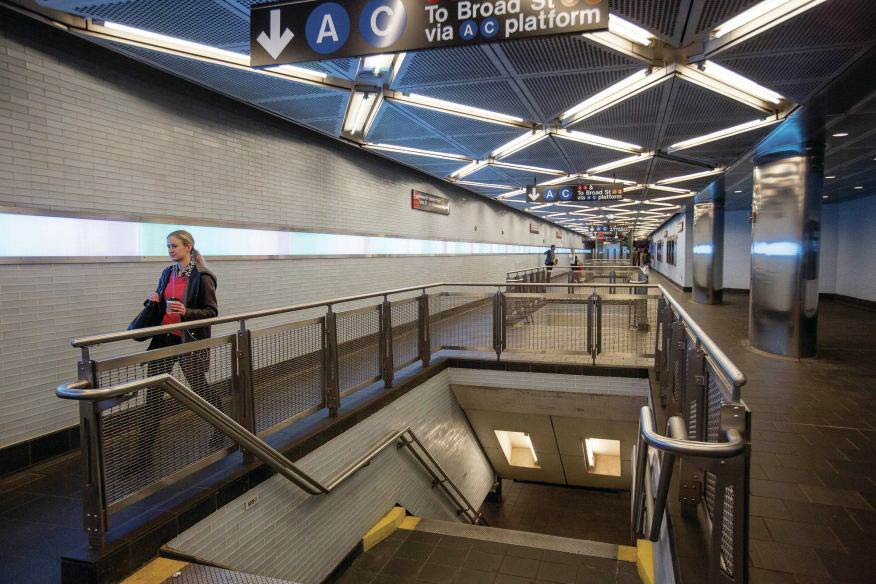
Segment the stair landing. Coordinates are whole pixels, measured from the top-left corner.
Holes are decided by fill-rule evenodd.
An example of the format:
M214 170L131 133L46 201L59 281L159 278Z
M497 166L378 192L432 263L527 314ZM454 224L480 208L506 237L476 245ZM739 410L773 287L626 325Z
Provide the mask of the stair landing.
M641 584L636 569L634 549L626 546L466 524L423 519L418 522L413 530L399 529L383 541L358 557L340 578L338 584L398 584L411 583L458 584Z

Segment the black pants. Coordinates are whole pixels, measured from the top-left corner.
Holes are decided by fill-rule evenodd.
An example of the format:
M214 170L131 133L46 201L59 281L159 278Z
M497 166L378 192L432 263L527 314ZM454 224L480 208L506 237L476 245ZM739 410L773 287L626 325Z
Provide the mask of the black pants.
M203 349L148 363L148 376L153 376L165 373L170 374L175 364L179 364L186 382L192 390L208 401L214 407L221 410L222 403L219 395L208 382L206 376L210 363L210 349ZM148 389L147 393L144 413L139 422L139 447L147 456L151 456L151 450L160 429L161 421L165 414L162 410L164 399L164 390ZM169 333L153 337L147 350L153 350L182 344L181 337Z

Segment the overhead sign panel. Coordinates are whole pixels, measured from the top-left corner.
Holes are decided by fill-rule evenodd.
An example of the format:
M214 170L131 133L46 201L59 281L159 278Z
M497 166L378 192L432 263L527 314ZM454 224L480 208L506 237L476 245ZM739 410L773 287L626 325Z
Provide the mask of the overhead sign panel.
M411 207L418 210L447 215L450 213L450 199L432 194L422 192L415 190L411 190Z
M608 28L608 0L369 0L337 1L311 0L301 2L252 6L251 11L251 66L260 67L310 61L520 39L533 37L603 30Z
M623 185L617 184L576 184L572 185L537 186L529 187L527 194L528 199L532 202L548 203L580 201L611 201L623 199Z

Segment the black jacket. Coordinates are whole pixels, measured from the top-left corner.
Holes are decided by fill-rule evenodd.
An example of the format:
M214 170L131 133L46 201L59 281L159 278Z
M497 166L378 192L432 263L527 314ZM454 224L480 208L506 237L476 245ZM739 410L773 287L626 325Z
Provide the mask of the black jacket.
M182 322L212 318L218 316L218 304L215 291L218 284L216 276L209 270L200 271L196 265L191 274L186 289L186 297L182 301L186 308L186 313L182 318ZM166 300L164 296L164 291L170 279L174 266L172 265L164 269L160 277L156 291L163 300L158 304L163 318L166 307ZM182 342L211 338L211 327L183 330Z

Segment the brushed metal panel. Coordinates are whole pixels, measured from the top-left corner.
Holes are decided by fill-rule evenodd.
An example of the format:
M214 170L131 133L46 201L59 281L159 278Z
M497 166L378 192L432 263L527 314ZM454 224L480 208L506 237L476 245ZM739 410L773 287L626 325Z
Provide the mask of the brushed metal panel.
M818 295L818 263L823 166L817 148L813 148L814 153L797 152L785 157L767 156L756 162L754 177L751 259L750 338L753 347L775 354L799 358L813 356L816 351L816 338Z
M701 203L699 196L693 207L693 243L692 248L693 264L692 268L693 282L693 300L699 303L710 304L718 304L722 302L723 282L724 214L724 180L723 176L706 187Z

